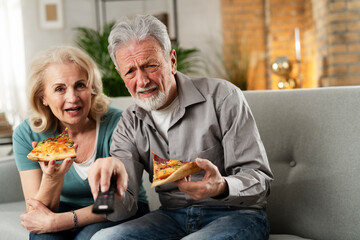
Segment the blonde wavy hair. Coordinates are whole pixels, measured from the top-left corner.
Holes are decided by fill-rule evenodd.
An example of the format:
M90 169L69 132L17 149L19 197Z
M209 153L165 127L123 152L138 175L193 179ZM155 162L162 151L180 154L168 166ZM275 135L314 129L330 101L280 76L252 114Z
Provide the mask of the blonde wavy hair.
M89 87L90 87L92 94L90 111L88 117L94 119L101 116L106 113L110 104L110 100L103 92L103 86L100 72L95 62L91 58L90 56L83 51L77 48L69 46L62 46L53 48L52 48L37 55L37 56L32 63L29 74L29 98L32 111L29 120L30 126L34 132L45 132L51 130L55 130L58 126L58 120L49 107L43 105L45 75L46 70L51 64L55 63L59 64L74 63L85 73L87 74Z

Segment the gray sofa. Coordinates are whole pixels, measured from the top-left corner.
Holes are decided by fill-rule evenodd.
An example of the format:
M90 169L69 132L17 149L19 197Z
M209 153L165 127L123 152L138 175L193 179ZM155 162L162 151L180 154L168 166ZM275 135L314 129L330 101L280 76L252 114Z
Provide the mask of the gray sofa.
M342 87L270 91L247 91L245 94L257 122L261 136L263 140L275 178L272 187L267 209L271 227L271 240L294 240L299 239L340 240L360 239L360 91L360 87ZM1 181L0 194L0 239L27 239L27 231L20 226L19 216L25 209L18 175L13 158L0 159L0 177ZM151 204L151 209L157 208L159 204L156 194L146 183ZM112 100L114 105L124 108L132 102L130 98L117 98Z

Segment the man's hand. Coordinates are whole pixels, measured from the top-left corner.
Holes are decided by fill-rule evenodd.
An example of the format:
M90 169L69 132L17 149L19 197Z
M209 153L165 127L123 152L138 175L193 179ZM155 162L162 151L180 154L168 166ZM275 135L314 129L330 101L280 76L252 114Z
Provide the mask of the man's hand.
M41 202L34 199L28 199L27 204L32 210L25 213L20 216L22 226L26 228L29 231L38 234L40 234L54 231L53 225L54 221L54 216L55 214L51 211L44 205Z
M185 178L181 180L176 181L175 183L178 187L180 191L187 193L192 199L197 200L208 197L214 197L222 195L226 195L228 192L228 187L227 183L220 173L217 167L208 160L204 159L196 158L196 162L198 166L206 171L204 177L201 181L193 182L189 181L189 178Z
M92 194L95 201L97 197L99 192L99 185L102 192L108 191L110 185L110 181L112 177L113 177L117 184L117 193L119 197L123 197L125 192L127 189L128 176L124 165L119 159L112 157L105 158L101 158L96 160L90 167L88 171L88 179Z

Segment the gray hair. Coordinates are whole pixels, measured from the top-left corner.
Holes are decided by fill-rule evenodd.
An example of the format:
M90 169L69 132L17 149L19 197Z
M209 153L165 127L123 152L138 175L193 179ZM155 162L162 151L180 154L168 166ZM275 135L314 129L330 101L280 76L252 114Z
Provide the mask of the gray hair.
M166 26L159 20L155 17L150 15L137 15L134 19L130 19L126 17L114 25L108 39L109 44L108 49L112 60L117 68L119 69L116 60L116 52L121 44L125 44L133 40L141 41L151 37L155 38L158 42L163 50L165 58L170 59L171 43Z

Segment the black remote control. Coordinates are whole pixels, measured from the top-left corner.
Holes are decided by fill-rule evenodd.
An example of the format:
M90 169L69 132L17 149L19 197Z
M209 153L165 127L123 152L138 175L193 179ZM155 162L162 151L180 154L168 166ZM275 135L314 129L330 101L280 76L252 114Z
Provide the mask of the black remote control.
M111 181L111 182L109 190L105 192L102 192L100 191L98 196L93 207L92 212L96 214L108 214L113 212L114 210L113 206L116 189L116 181L112 180Z

